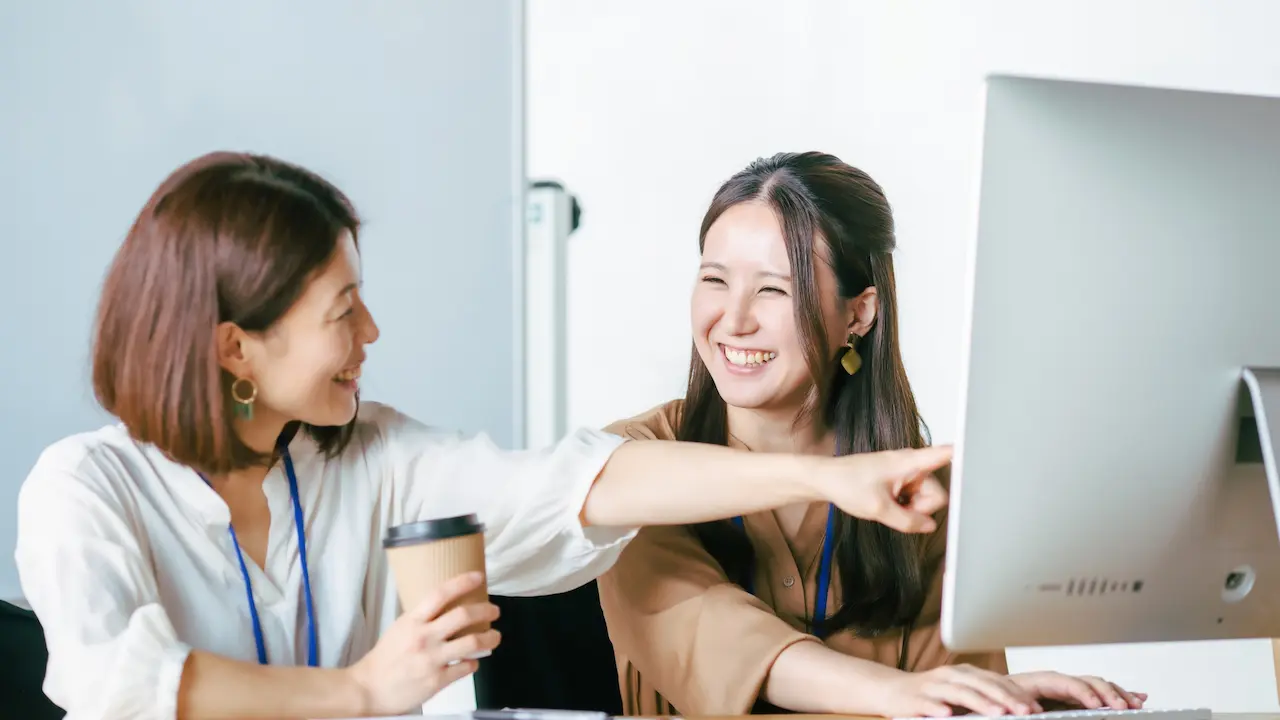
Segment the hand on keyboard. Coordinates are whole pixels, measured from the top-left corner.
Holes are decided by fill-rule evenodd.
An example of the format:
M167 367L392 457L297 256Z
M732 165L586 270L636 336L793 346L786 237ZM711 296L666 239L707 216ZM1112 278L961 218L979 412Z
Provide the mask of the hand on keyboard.
M1131 692L1099 677L1087 676L1073 676L1055 672L1033 672L1007 676L1011 680L1038 700L1054 701L1059 707L1064 703L1067 707L1090 709L1110 708L1118 710L1141 709L1147 697L1144 693Z
M945 717L969 712L986 716L1026 715L1044 712L1040 699L1089 708L1111 707L1116 710L1140 709L1146 696L1140 693L1132 693L1099 678L1080 678L1049 672L1007 676L966 665L942 667L923 672L902 674L882 684L884 709L879 713L889 717Z

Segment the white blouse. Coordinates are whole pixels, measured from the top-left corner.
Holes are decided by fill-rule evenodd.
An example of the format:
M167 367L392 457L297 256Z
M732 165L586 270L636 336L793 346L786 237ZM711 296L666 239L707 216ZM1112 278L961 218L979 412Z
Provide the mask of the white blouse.
M175 718L178 686L187 654L194 648L249 662L258 660L243 578L228 529L229 508L196 472L170 460L155 447L134 442L121 425L59 440L42 454L19 493L16 561L24 594L43 624L50 653L44 691L74 719ZM346 667L369 651L400 610L380 540L388 527L425 518L477 513L486 527L486 563L491 595L555 594L584 584L610 568L634 529L583 528L578 516L596 476L623 438L590 430L578 431L547 451L502 451L483 435L468 439L429 428L383 405L363 402L353 440L340 456L328 460L302 432L290 444L302 504L321 667ZM307 630L297 538L288 482L278 463L266 476L263 488L272 515L265 571L246 559L270 663L304 665L307 659Z

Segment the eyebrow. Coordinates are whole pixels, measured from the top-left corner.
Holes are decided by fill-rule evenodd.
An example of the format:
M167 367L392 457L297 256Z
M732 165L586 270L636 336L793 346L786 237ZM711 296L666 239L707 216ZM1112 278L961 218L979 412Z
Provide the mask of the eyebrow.
M792 280L791 276L788 274L766 271L761 271L755 274L761 277L769 277L779 279L788 282ZM712 262L705 262L701 264L700 269L712 269L727 273L727 269L723 264Z
M358 288L358 283L350 283L341 289L335 296L335 301L342 298Z

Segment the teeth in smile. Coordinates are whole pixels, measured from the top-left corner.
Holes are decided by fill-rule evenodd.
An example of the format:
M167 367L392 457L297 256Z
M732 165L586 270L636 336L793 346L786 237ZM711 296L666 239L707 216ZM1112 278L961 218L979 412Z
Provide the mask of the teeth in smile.
M735 365L742 366L749 366L760 365L768 362L776 357L776 353L772 352L742 350L725 347L724 349L725 355L729 362Z
M358 365L357 367L344 371L335 376L334 380L341 382L347 382L357 380L361 375L361 369Z

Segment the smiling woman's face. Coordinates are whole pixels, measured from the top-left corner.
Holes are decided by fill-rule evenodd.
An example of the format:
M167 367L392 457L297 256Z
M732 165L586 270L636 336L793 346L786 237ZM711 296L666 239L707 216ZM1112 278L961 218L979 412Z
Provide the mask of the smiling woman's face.
M727 209L707 231L701 259L702 263L691 301L691 317L695 348L709 370L721 396L730 406L775 410L799 409L813 385L796 322L792 273L781 226L772 208L760 202L744 202ZM851 303L840 299L834 273L818 251L813 259L814 276L829 348L833 351L845 343L851 319Z
M314 426L342 426L355 417L360 367L365 358L365 346L377 340L378 329L360 295L360 256L349 234L340 240L330 261L316 273L294 305L267 332L236 334L234 349L224 345L223 366L235 376L251 379L259 390L255 405L288 420L299 420Z

